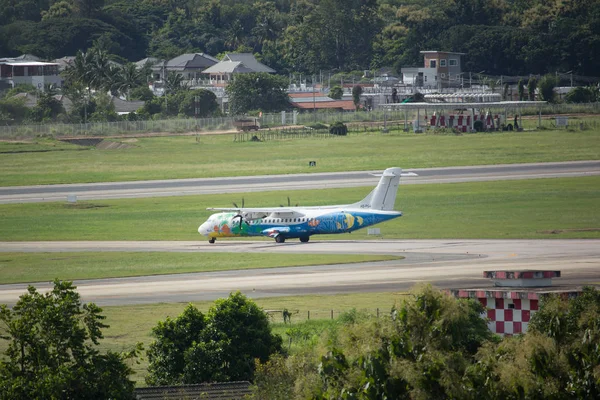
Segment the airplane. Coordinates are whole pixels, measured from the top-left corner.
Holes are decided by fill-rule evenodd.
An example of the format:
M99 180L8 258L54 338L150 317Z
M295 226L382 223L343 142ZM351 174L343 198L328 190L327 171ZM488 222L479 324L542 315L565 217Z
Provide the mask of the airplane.
M363 199L356 203L344 205L297 207L249 208L240 207L230 208L208 208L208 210L217 210L222 212L211 215L197 230L200 234L209 238L209 243L215 243L217 238L228 237L260 236L274 238L277 243L283 243L288 239L298 238L301 242L308 242L312 235L345 233L353 231L402 216L402 212L393 209L401 176L418 176L414 173L403 173L400 167L387 168L382 174L373 174L380 177L378 185Z

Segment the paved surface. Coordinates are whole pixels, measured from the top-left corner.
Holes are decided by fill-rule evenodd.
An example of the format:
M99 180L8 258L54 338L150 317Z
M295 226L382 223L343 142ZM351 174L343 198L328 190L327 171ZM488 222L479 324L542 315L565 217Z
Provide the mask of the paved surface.
M280 190L291 190L369 186L377 184L377 178L369 174L382 171L356 171L352 172L299 174L221 178L189 179L103 183L9 187L0 187L0 204L12 203L66 201L68 194L75 194L79 200L172 196ZM600 175L600 161L580 161L572 162L456 167L419 169L407 169L406 172L417 172L418 177L403 178L402 184L416 184L539 178L584 176L589 175Z
M406 259L398 261L341 265L319 266L169 275L77 281L78 290L85 301L93 301L100 305L115 305L166 302L186 302L196 300L211 300L228 295L230 291L239 290L253 298L275 296L407 290L417 282L430 282L440 287L469 288L490 286L490 281L481 277L484 270L505 269L556 269L562 271L563 277L555 280L556 284L571 284L600 283L600 240L392 240L370 241L315 241L306 244L294 243L277 244L270 242L224 242L213 245L203 242L34 242L0 243L0 252L15 251L55 252L66 251L154 251L197 252L200 261L202 252L222 251L244 253L347 253L404 255ZM0 285L0 304L12 304L27 289L25 284ZM41 282L34 285L43 290L51 287L50 282Z

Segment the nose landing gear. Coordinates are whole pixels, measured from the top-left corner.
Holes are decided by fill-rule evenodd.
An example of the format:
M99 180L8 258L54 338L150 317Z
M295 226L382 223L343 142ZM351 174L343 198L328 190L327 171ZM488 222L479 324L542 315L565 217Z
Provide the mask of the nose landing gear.
M209 243L211 243L211 244L215 243L216 239L217 238L213 237L209 239Z

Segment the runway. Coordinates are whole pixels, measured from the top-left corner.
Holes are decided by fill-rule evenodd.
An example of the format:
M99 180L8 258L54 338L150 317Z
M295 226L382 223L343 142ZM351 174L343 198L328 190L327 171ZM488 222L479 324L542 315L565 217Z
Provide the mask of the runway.
M79 281L75 282L84 301L91 301L103 306L113 305L210 300L226 296L232 291L239 290L253 298L279 296L365 292L372 291L403 291L420 282L430 282L441 288L467 288L490 287L489 280L482 278L482 271L504 269L517 270L530 269L561 270L563 277L555 280L555 286L571 284L600 284L600 240L419 240L321 241L316 240L307 244L292 242L282 244L260 241L251 242L223 241L215 245L197 242L0 242L0 252L26 251L47 252L78 251L150 251L196 252L201 263L202 252L222 251L243 253L347 253L403 255L405 260L342 265L315 266L153 276ZM26 284L0 285L0 304L13 304L26 288ZM46 290L52 286L48 281L33 284L41 290Z
M221 178L187 179L122 182L4 187L0 188L0 204L39 202L66 201L68 195L73 194L80 200L176 196L244 192L333 188L368 186L376 184L377 179L370 174L382 171L353 171L346 172L256 176ZM418 177L403 178L402 184L417 184L522 179L600 175L600 161L577 161L569 162L452 167L442 168L406 169L406 172L416 172Z
M403 255L405 260L387 262L236 271L92 280L75 282L84 301L93 301L100 305L113 305L210 300L226 296L232 291L239 290L252 297L364 292L369 291L405 291L418 282L430 282L442 288L471 288L491 285L482 275L483 270L508 269L553 269L562 271L564 277L557 280L557 284L573 284L600 283L600 240L421 240L323 241L316 238L307 245L293 241L283 244L264 241L244 242L223 240L214 245L204 242L0 242L0 252L139 251L196 252L201 263L202 252L237 252L242 258L244 253L343 253ZM0 203L65 201L68 194L76 194L79 200L187 195L196 194L366 186L374 185L378 179L368 174L375 171L225 178L59 185L0 188ZM418 177L403 179L402 184L419 184L600 175L600 161L580 161L576 162L477 166L419 169L406 169L418 173ZM13 304L26 289L26 284L0 285L0 304ZM49 282L34 283L41 291L52 287Z

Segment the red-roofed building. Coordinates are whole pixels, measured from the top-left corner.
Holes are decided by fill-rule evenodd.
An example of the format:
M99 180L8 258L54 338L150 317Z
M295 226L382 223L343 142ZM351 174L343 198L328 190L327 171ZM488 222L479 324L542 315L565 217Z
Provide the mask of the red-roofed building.
M325 109L343 111L355 111L355 106L353 100L336 100L317 92L303 92L301 93L290 93L289 98L291 105L295 108L301 110L320 110Z

